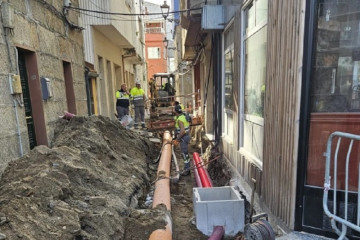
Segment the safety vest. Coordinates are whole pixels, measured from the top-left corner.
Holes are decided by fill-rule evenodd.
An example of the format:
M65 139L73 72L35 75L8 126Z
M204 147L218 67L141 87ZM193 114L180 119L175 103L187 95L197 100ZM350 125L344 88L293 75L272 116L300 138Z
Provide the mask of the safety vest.
M137 106L144 106L144 90L140 88L140 89L136 87L134 87L131 91L130 93L132 97L134 106L136 107Z
M130 102L130 96L124 92L120 90L119 89L116 93L117 103L116 101L116 106L119 106L127 108L129 106Z
M184 111L185 108L184 105L180 103L181 110Z
M177 135L179 132L180 134L180 130L181 130L178 122L180 121L183 122L184 127L185 131L185 133L188 133L190 129L190 124L186 119L185 115L183 114L180 115L176 117L175 118L175 126Z

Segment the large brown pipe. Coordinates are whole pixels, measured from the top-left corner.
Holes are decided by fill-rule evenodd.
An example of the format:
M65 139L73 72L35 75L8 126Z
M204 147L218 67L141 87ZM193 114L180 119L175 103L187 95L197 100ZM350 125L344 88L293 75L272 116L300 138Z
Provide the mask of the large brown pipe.
M169 212L171 211L170 194L170 174L171 158L172 152L171 135L169 131L165 131L163 135L163 142L162 151L158 167L157 176L157 180L155 184L155 188L152 207L155 208L160 205L163 204ZM148 240L172 240L172 228L171 217L167 216L165 229L158 229L153 231Z

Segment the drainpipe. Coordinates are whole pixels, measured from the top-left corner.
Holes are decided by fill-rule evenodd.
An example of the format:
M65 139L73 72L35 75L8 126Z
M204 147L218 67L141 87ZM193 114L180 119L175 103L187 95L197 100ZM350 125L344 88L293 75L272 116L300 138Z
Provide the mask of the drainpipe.
M215 226L211 235L208 240L221 240L225 232L225 230L223 226Z
M13 106L15 111L16 125L17 129L17 133L19 144L20 151L20 155L22 158L24 154L23 152L23 148L21 134L20 130L18 114L17 105L17 100L15 98L18 96L13 95ZM10 73L9 75L9 79L10 91L13 92L12 85L12 77Z
M221 34L219 33L214 33L214 44L213 48L215 49L214 60L214 70L213 74L214 88L214 105L213 105L215 116L214 122L215 130L215 139L217 145L218 143L219 145L222 132L222 113L223 115L222 100L223 96L222 95L222 57L221 53L222 51L222 47Z
M19 96L13 95L13 100L15 113L17 132L18 139L19 143L20 155L22 158L24 154L23 151L22 139L20 130L18 113L17 108L17 102L16 98L19 97L21 101L21 93ZM15 50L15 54L16 74L19 74L18 63L18 52L16 47L13 49ZM9 84L11 93L13 93L12 82L12 78L10 74L9 77ZM9 50L9 55L10 53L10 48ZM20 105L21 107L21 102Z
M170 214L171 209L170 198L170 170L172 150L172 144L170 144L171 140L171 135L169 131L165 131L163 137L163 141L162 152L159 163L158 167L157 176L157 180L155 184L155 188L153 200L153 209L161 205L165 206L168 213L165 220L167 223L164 230L163 228L155 230L150 234L149 240L160 240L158 239L167 240L172 240L172 226Z
M21 134L19 123L18 113L17 108L17 98L18 96L21 102L21 97L20 93L19 95L13 93L12 82L12 74L10 73L8 78L9 80L10 91L12 95L13 99L13 106L15 111L16 123L18 140L19 142L20 154L21 158L24 154L23 153L23 148ZM9 39L9 33L11 29L11 28L4 26L3 27L3 31L4 37L6 44L8 56L8 60L10 64L10 72L13 72L14 68L13 63L11 57L11 53ZM15 65L16 73L19 74L18 63L18 54L16 46L15 49L15 61L16 59ZM4 3L0 3L1 7L8 8L10 8L7 3L3 2ZM21 103L18 104L21 106ZM11 10L13 11L12 7Z

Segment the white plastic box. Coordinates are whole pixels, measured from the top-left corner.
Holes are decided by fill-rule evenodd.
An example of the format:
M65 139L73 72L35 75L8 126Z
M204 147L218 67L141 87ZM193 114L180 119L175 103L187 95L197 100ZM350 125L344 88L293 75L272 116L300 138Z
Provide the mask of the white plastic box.
M245 218L244 201L236 190L231 186L224 187L200 188L193 188L193 204L197 229L207 236L211 235L215 226L223 226L225 230L225 235L230 236L235 236L239 232L243 232L245 223Z

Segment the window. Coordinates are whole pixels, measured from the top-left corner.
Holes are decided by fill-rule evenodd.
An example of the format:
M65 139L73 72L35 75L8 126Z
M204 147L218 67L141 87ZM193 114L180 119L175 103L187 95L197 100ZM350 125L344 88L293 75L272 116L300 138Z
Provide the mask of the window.
M233 78L234 74L234 43L233 45L234 38L233 29L233 25L231 25L224 35L225 55L224 57L225 61L224 65L225 79L225 108L230 110L234 110L233 86L234 80Z
M235 110L234 95L234 24L232 23L225 31L223 35L224 47L224 73L223 77L224 95L224 111L223 116L224 122L223 120L224 128L223 126L225 136L228 136L227 141L232 142L234 134L233 127L233 111Z
M245 70L245 84L244 88L245 104L245 114L259 117L263 118L264 102L265 87L266 69L266 45L267 27L265 26L255 34L249 37L245 42L245 57L246 61Z
M329 135L333 132L337 131L360 135L360 31L359 26L360 12L356 10L360 9L360 1L356 0L341 1L327 0L323 0L318 3L317 21L314 43L315 49L312 68L310 91L310 121L308 145L307 174L306 184L314 186L322 186L324 181L325 164L323 153L326 148ZM355 141L350 156L349 163L349 191L357 191L358 179L358 168L360 153L360 145ZM337 178L338 188L344 189L345 183L344 179L345 173L345 160L348 152L349 144L343 139L338 149L338 161ZM338 139L332 142L336 145ZM332 175L332 181L336 178Z
M148 47L148 58L151 59L160 59L161 54L160 53L160 48L158 47Z
M359 12L349 13L351 9L355 9L360 6L357 1L353 1L337 3L327 0L319 4L317 35L317 41L315 57L315 62L311 92L311 109L313 113L328 112L360 112L360 86L359 82L360 52L360 39L359 22L360 16Z
M242 58L244 72L242 76L242 86L243 90L241 99L243 104L242 109L240 126L240 149L249 154L256 164L257 163L261 168L262 164L263 153L264 111L264 106L266 70L267 33L267 12L268 0L256 0L248 4L243 10L243 21L242 36L243 54Z

